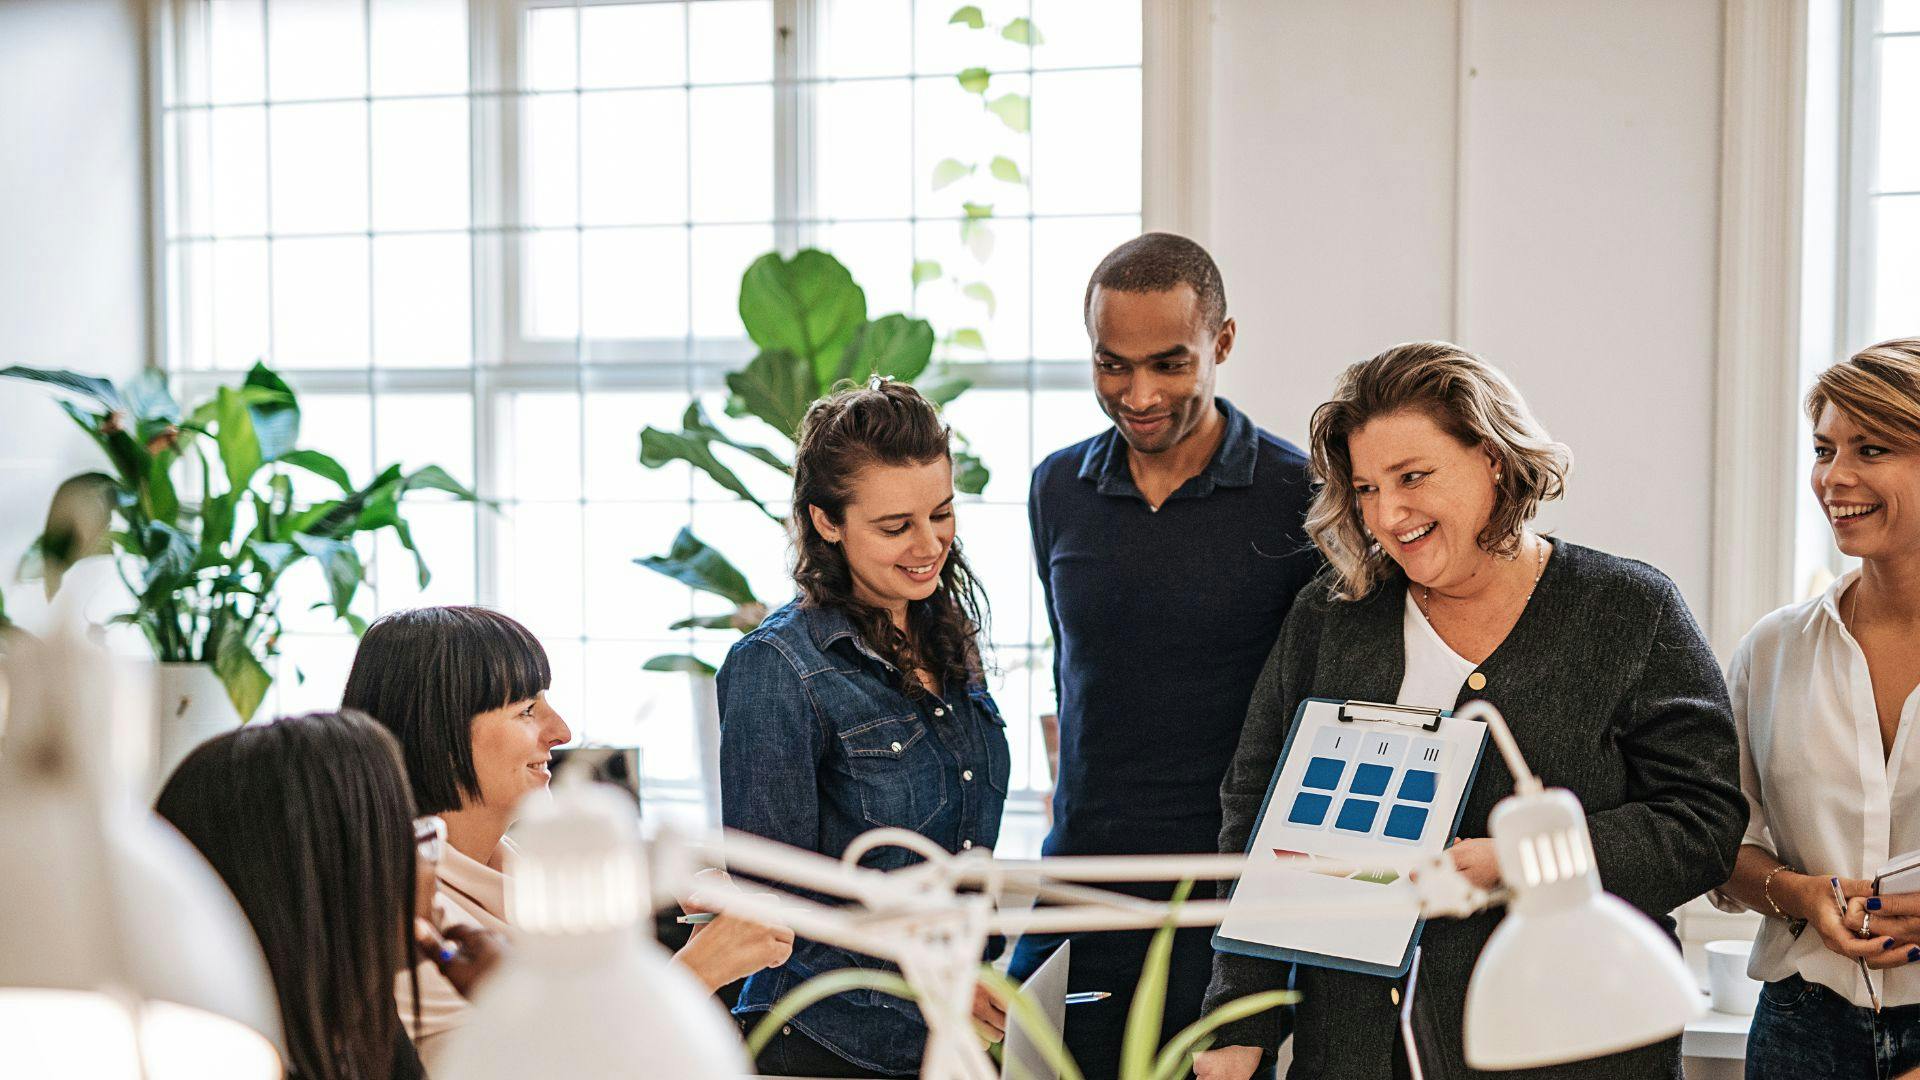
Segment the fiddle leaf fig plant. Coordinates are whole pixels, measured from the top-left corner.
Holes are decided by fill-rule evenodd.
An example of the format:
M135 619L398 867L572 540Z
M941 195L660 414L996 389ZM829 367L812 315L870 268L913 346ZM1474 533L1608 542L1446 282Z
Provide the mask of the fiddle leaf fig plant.
M721 430L697 399L684 412L677 432L649 426L640 435L640 462L653 469L681 460L756 509L783 531L787 519L758 495L736 467L790 476L800 425L809 406L844 383L860 384L876 376L912 383L935 404L946 406L972 386L968 380L943 373L928 379L936 338L928 321L897 313L869 319L865 293L842 263L826 252L808 248L787 259L773 252L758 258L743 275L738 306L742 321L758 352L744 367L727 375L727 417L759 421L777 437L775 450ZM731 560L687 528L681 529L667 553L635 559L638 564L729 603L730 610L679 620L671 629L691 628L753 630L769 611ZM953 482L962 493L980 494L991 475L957 432ZM649 660L647 670L713 672L710 664L683 653ZM779 543L783 533L769 533L768 542Z
M148 370L123 385L79 373L16 366L0 369L0 376L43 383L65 394L57 403L100 448L109 468L75 475L56 490L44 529L22 560L20 577L42 581L49 598L60 588L68 568L89 555L110 557L135 604L109 621L138 628L160 662L209 664L243 721L254 714L274 679L266 663L277 654L286 573L305 560L317 564L327 586L327 599L313 606L330 610L357 634L366 627L351 605L367 576L358 539L385 530L413 555L419 583L426 586L431 574L401 510L410 493L433 489L470 502L476 496L437 465L406 471L396 463L360 485L337 460L318 450L300 447L301 413L296 394L278 374L258 363L235 385L219 386L210 398L189 408L177 402L160 372ZM293 473L316 475L333 491L315 502L295 498Z

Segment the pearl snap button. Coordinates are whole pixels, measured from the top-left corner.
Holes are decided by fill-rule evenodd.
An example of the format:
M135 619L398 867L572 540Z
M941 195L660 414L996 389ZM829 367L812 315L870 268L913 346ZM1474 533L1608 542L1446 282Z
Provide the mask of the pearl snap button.
M891 742L891 750L896 753L902 751L902 744L897 741Z
M945 709L942 707L937 707L933 709L933 716L940 717L945 715Z
M971 769L963 771L962 776L963 781L971 781L973 778L973 773Z
M969 850L972 848L973 844L970 838L962 841L962 850Z

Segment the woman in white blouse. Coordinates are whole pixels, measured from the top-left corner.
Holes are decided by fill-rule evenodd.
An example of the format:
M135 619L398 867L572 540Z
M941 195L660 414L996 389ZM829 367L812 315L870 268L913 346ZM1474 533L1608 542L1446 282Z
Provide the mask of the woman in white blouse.
M1732 660L1729 682L1742 748L1742 785L1752 813L1733 874L1722 892L1768 917L1755 944L1749 973L1766 984L1752 1022L1746 1072L1748 1080L1885 1077L1920 1066L1920 896L1874 896L1871 878L1890 857L1920 848L1920 737L1912 734L1920 680L1920 337L1882 342L1823 372L1806 400L1814 438L1813 491L1825 509L1839 550L1862 561L1819 598L1770 613L1747 635Z

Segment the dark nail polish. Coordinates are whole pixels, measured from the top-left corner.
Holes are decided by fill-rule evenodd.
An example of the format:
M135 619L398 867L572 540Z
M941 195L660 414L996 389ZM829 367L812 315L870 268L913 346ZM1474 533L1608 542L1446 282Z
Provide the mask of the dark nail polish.
M1889 950L1895 947L1897 943L1893 938L1887 938L1883 944L1883 951Z
M1867 898L1865 905L1866 910L1871 911L1877 911L1881 910L1882 904L1881 900L1878 896Z
M1914 947L1909 950L1907 956L1908 962L1912 962L1920 960L1920 947Z

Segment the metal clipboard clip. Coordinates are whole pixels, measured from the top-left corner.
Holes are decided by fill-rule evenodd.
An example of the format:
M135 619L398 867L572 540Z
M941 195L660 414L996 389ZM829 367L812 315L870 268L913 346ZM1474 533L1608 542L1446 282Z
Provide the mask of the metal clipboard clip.
M1342 723L1366 722L1385 723L1418 728L1428 732L1438 732L1442 718L1442 711L1438 709L1386 703L1348 701L1339 706L1338 721Z

